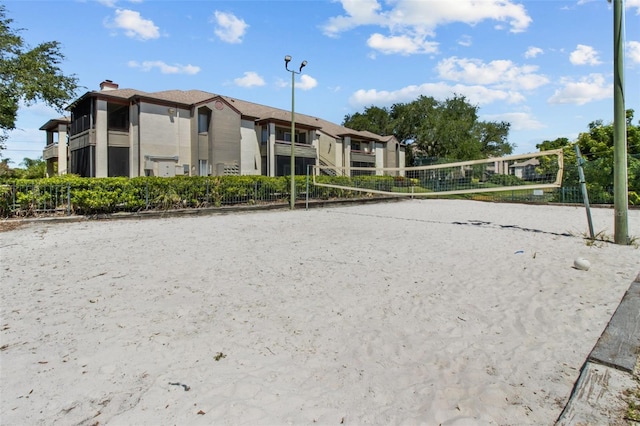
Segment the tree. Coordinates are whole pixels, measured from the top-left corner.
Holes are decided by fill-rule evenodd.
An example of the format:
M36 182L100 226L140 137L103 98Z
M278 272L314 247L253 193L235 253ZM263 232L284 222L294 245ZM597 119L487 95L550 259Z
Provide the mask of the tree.
M352 115L346 115L344 118L344 126L348 127L355 130L366 130L384 136L393 134L393 130L389 111L385 108L371 106L366 108L363 113L356 113Z
M567 187L576 187L580 184L579 179L575 149L572 143L565 136L552 141L546 140L535 146L541 151L548 151L562 148L564 156L563 161L564 171L563 169L562 186ZM540 157L540 166L543 170L551 165L554 160L544 157Z
M0 179L7 178L12 178L16 176L16 174L15 170L10 167L9 163L13 162L7 158L3 158L5 159L0 160Z
M24 158L21 164L25 167L25 172L21 178L28 179L33 179L42 178L46 177L46 162L40 158L36 159Z
M509 122L486 122L478 120L478 107L470 104L465 97L457 95L444 101L438 101L432 97L420 96L414 101L405 104L401 103L395 104L389 109L370 106L364 112L346 116L343 125L358 130L368 130L382 135L393 134L399 141L412 145L411 156L437 158L444 161L469 160L506 155L512 153L514 146L508 143Z
M576 142L585 161L584 167L585 179L589 192L599 198L610 198L613 184L613 123L606 124L601 120L595 120L588 124L588 132L580 133ZM633 124L634 110L630 109L626 111L627 131L627 145L628 155L627 164L629 197L631 203L640 195L640 121L637 126ZM579 185L575 149L572 143L566 138L559 138L553 141L545 141L536 147L542 151L560 148L564 148L564 161L563 186L570 187Z
M604 124L602 120L595 120L588 125L589 131L580 134L576 142L580 148L588 164L585 169L587 183L596 184L603 188L610 188L613 184L613 159L614 155L613 138L613 123ZM628 157L627 161L628 173L629 191L640 192L640 178L637 174L640 169L640 123L633 125L634 110L630 109L626 111L627 145L627 151Z
M0 4L0 79L1 83L0 90L0 156L9 131L15 129L15 125L20 102L30 105L36 102L41 101L61 112L66 104L75 97L75 93L78 88L78 81L75 75L65 76L59 66L64 58L59 43L54 41L42 43L31 49L25 43L18 30L11 28L13 20L6 17L5 6Z
M481 122L477 123L474 129L476 136L480 143L480 149L484 156L489 157L498 157L514 153L513 152L514 145L508 142L508 134L510 127L510 123L502 121L503 122Z

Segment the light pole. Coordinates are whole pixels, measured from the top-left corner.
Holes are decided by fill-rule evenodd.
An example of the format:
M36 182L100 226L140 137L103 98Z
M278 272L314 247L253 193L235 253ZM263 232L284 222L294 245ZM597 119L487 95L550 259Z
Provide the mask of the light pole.
M614 26L614 34L613 38L614 52L614 123L614 209L615 214L614 225L614 243L625 245L630 244L628 233L628 182L627 159L626 113L625 109L623 65L624 53L624 34L623 30L624 10L623 0L613 0Z
M303 67L307 65L307 61L305 59L301 64L298 72L289 69L288 65L292 58L287 54L284 59L285 61L285 69L291 73L291 85L292 89L291 96L291 143L290 166L291 183L290 194L290 208L294 210L295 202L295 127L295 74L300 74Z

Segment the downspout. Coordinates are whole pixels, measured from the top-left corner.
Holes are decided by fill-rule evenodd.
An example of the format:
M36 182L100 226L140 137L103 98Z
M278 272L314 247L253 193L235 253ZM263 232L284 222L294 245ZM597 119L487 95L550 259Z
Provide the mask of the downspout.
M179 110L176 105L175 107L177 126L177 149L178 165L180 165L181 154L180 133L180 119Z
M141 125L140 124L141 112L140 103L139 99L136 100L137 112L137 149L138 153L137 160L137 173L139 178L141 175L141 160L142 162L141 153L141 133L140 129Z
M95 139L96 133L95 135L94 120L95 106L95 102L97 102L97 98L93 98L90 104L90 121L89 138L90 136L89 142L90 156L89 160L90 164L90 170L89 177L95 177L94 172L95 152L95 140L93 146L91 143L91 139L92 135Z

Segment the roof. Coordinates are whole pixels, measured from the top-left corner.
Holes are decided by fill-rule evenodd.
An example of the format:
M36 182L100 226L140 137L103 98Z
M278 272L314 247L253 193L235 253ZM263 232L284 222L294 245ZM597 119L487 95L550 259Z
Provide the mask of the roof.
M39 130L53 130L57 128L59 124L69 124L70 122L70 117L66 117L62 116L64 117L54 118L56 119L51 119L39 128Z
M522 162L517 162L508 167L514 168L519 167L534 166L538 166L540 163L538 159L536 158L532 158Z
M119 89L98 90L87 92L67 107L69 111L74 105L83 100L90 97L110 98L131 101L141 99L191 107L208 102L216 98L222 99L239 112L242 116L259 121L278 121L285 123L291 123L291 111L254 103L230 97L199 90L170 90L155 92L146 92L134 89L126 88ZM356 137L360 139L373 140L384 143L396 138L392 136L381 136L369 131L360 131L352 129L312 116L296 113L294 121L302 127L319 130L328 135L337 139L346 136Z

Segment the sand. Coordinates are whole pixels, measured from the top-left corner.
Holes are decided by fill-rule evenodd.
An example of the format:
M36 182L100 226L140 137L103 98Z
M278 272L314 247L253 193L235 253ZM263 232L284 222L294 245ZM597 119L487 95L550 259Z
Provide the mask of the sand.
M55 223L35 222L0 234L1 277L0 408L2 425L101 425L464 424L552 425L566 404L580 369L640 267L640 250L631 246L586 243L587 222L584 208L435 200L412 200L379 204L183 217ZM613 235L613 209L592 209L595 231ZM629 234L640 236L640 209L629 211ZM588 272L572 268L575 257L584 257L592 263Z

